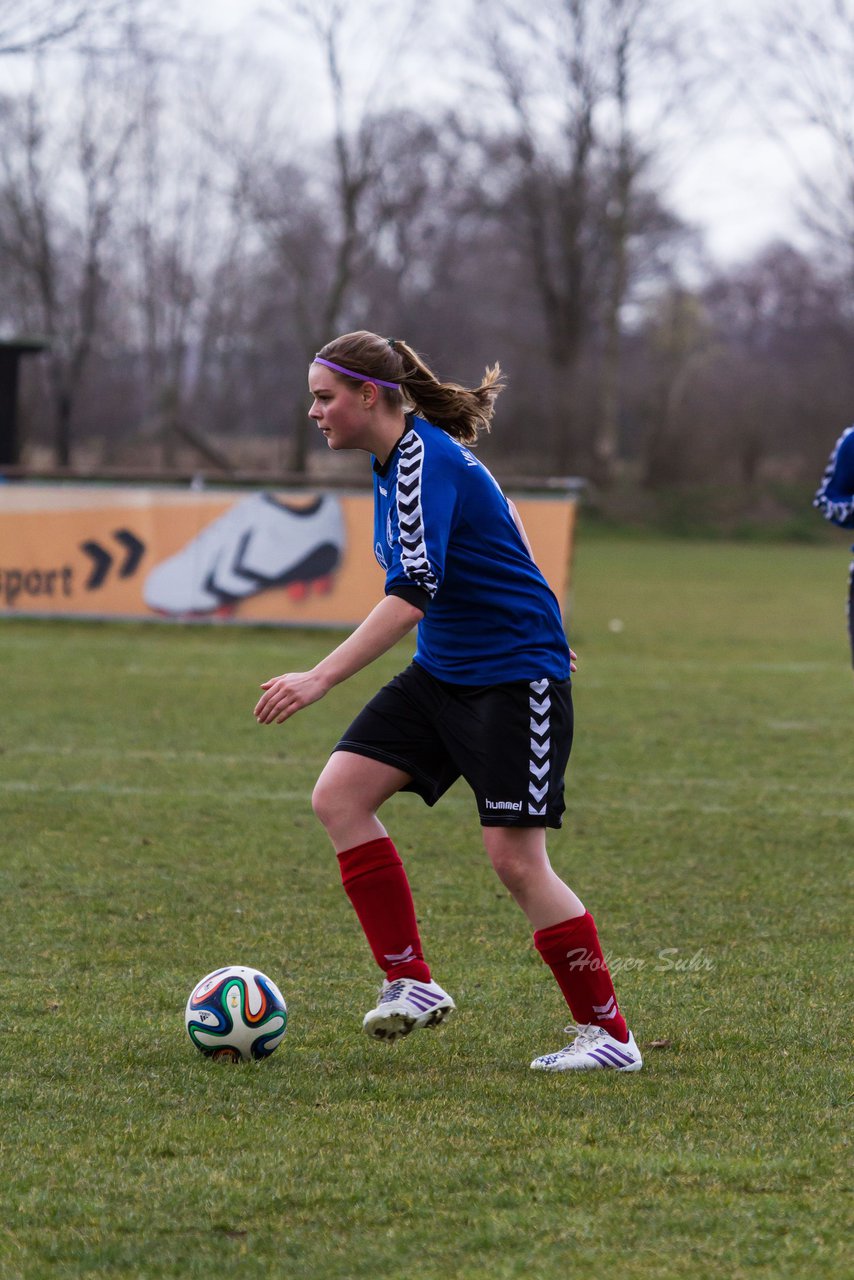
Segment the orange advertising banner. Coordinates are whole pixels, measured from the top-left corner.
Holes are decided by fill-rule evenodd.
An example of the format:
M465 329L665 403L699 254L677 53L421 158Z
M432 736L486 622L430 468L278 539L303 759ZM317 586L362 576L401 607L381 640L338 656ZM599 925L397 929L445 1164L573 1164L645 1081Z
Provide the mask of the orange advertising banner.
M249 624L351 626L358 624L382 595L384 576L373 554L373 502L372 495L232 490L201 491L115 486L7 484L0 486L0 616L35 616L196 621L225 620ZM571 497L519 498L515 500L540 567L561 603L567 590L575 511Z

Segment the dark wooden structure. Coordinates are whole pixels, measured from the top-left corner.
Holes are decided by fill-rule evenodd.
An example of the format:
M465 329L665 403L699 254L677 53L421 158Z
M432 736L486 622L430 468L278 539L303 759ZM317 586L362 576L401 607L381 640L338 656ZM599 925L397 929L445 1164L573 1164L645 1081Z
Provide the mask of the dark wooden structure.
M19 373L20 360L25 356L42 352L50 345L46 341L37 339L21 339L17 340L0 340L0 467L15 466L20 462L20 443L17 418Z

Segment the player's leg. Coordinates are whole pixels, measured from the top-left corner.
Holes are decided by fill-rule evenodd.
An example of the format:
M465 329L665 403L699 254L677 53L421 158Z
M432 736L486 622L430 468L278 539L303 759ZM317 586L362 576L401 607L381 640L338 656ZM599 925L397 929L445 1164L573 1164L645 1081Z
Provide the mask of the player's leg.
M610 1066L637 1071L641 1061L617 1004L616 995L593 918L575 893L552 869L546 849L546 833L543 827L483 826L483 840L494 870L533 926L535 946L553 974L577 1025L583 1029L570 1047L535 1061L537 1069L565 1069ZM589 1056L594 1051L602 1057Z
M851 650L852 666L854 666L854 561L852 561L849 571L847 606L847 622L849 638Z
M375 959L387 979L408 978L430 983L431 974L424 957L408 878L398 852L375 813L382 803L410 782L411 777L399 769L348 751L335 751L323 771L311 797L315 813L328 832L337 853L343 885L359 919Z
M333 753L317 781L312 796L312 804L315 814L327 832L337 854L374 839L387 837L387 831L377 816L377 811L385 801L412 782L412 777L401 769L365 756L342 750Z
M567 919L584 916L584 904L553 870L546 849L545 827L496 827L484 826L482 830L485 847L493 868L535 930L547 929Z
M376 811L399 790L415 790L430 802L449 782L443 781L429 734L418 728L417 708L406 695L407 681L399 677L373 699L345 733L318 780L312 798L313 807L336 849L344 888L354 908L375 959L385 977L378 1005L365 1016L363 1029L375 1038L393 1040L419 1027L439 1025L454 1008L454 1002L433 979L424 955L408 878L398 853Z
M473 765L464 771L477 796L485 846L495 871L533 925L535 946L551 970L579 1028L576 1043L531 1065L550 1070L609 1067L637 1071L642 1062L621 1014L593 919L579 898L552 869L546 849L546 827L559 827L564 809L564 776L571 748L574 727L569 683L539 680L527 685L500 686L484 695L473 722L478 726L479 741L471 747Z

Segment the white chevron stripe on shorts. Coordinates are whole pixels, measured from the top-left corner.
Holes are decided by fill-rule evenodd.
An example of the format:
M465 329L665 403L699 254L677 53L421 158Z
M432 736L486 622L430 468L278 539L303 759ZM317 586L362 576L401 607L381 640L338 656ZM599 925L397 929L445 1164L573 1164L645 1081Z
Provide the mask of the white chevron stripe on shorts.
M551 699L548 679L529 682L530 694L529 698L530 716L529 723L530 743L529 766L529 796L527 811L529 816L545 816L546 806L544 802L549 790L550 763L548 757L550 746L550 719Z

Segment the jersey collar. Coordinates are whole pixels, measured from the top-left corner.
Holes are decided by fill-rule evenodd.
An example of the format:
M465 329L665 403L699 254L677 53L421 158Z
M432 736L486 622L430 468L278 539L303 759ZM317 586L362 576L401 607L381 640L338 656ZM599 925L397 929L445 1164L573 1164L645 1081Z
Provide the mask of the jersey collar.
M380 463L378 459L374 457L372 463L372 467L374 472L381 477L387 476L394 462L402 442L405 438L413 429L414 413L408 413L405 417L405 429L392 448L387 458L384 463Z

